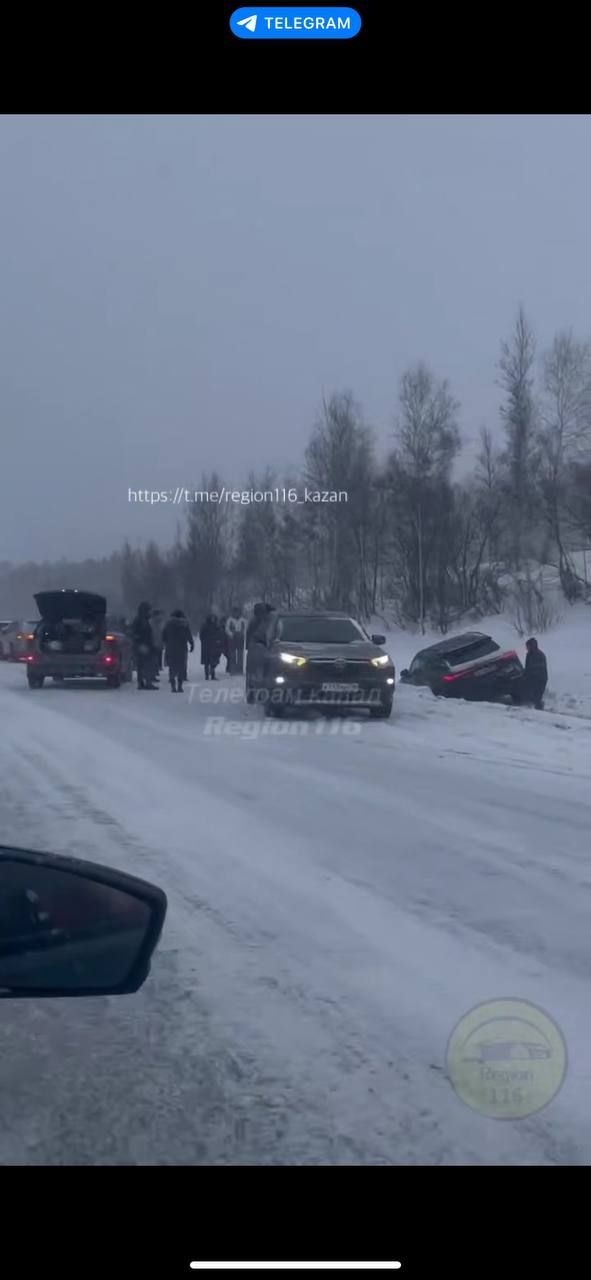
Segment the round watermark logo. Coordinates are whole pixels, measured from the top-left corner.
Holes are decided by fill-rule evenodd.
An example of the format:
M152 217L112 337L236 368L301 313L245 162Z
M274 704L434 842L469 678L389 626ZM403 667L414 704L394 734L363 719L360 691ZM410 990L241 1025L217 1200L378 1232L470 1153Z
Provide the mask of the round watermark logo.
M518 999L502 998L479 1004L465 1014L455 1027L448 1042L446 1059L449 1078L457 1094L466 1104L486 1117L501 1119L515 1119L527 1117L547 1106L557 1094L563 1082L567 1066L567 1053L564 1038L557 1024L536 1005Z

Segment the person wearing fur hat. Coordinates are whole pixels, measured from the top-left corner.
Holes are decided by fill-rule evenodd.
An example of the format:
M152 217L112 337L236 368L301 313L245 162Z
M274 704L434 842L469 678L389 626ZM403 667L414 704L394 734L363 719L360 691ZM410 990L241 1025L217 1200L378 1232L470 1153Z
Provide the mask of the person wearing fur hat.
M187 657L188 651L194 652L194 642L187 618L181 609L175 609L165 624L162 633L162 639L164 647L164 663L168 667L171 692L183 692L183 682L187 680Z

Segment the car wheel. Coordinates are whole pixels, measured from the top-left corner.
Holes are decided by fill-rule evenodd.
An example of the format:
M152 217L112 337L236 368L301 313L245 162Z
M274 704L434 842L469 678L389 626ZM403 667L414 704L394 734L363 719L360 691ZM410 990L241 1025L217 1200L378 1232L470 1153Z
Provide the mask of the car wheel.
M391 715L393 707L393 702L390 701L377 707L370 707L370 718L387 718Z
M28 674L27 677L28 684L31 689L39 689L43 687L44 681L44 677L30 674Z

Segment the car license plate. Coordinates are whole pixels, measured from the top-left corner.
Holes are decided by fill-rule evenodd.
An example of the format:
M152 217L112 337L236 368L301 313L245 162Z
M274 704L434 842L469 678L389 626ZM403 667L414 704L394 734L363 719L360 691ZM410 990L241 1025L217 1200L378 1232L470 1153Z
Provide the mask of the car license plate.
M359 685L355 683L329 682L322 684L321 688L323 692L355 692L359 691Z

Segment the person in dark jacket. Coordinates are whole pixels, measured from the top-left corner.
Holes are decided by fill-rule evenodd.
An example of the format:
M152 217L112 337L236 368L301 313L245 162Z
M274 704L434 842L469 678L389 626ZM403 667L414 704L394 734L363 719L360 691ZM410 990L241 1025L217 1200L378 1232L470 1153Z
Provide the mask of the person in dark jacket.
M135 663L137 674L137 683L138 689L155 689L156 685L153 682L155 651L154 650L154 641L150 619L151 615L151 607L149 603L144 601L139 606L131 628L131 633Z
M216 679L215 671L223 651L223 635L216 615L211 612L207 617L199 632L201 644L201 661L205 671L205 679Z
M548 680L547 660L544 653L540 650L536 638L529 638L526 643L525 676L524 685L525 683L524 701L538 709L543 709L543 696Z
M162 630L162 640L164 647L164 659L169 671L169 681L173 692L183 692L183 683L187 678L187 653L194 650L194 642L187 618L181 609L175 609Z
M246 685L246 695L247 701L252 702L256 696L256 683L261 679L265 660L267 655L267 637L272 607L260 602L254 605L253 615L248 624L247 630Z
M266 613L266 608L265 604L261 602L257 602L254 606L253 613L247 624L246 633L246 648L248 649L253 635L259 626Z

